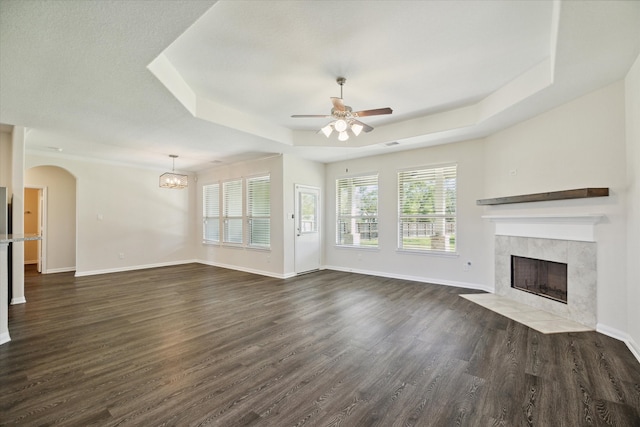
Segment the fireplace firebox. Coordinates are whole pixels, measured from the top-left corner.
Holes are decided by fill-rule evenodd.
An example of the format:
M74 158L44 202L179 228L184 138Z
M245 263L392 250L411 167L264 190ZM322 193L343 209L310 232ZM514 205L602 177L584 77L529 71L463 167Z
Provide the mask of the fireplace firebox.
M567 263L555 262L511 255L511 287L517 289L567 304Z

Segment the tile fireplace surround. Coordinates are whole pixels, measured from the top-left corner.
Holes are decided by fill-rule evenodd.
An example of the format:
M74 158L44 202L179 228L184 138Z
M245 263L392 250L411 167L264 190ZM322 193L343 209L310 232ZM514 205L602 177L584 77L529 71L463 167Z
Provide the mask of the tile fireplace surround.
M482 217L496 223L495 240L495 293L517 302L542 310L595 329L597 322L597 247L594 230L595 225L603 215L537 215L535 216L488 216ZM568 295L566 304L519 290L511 287L511 255L557 262L567 263L567 279Z

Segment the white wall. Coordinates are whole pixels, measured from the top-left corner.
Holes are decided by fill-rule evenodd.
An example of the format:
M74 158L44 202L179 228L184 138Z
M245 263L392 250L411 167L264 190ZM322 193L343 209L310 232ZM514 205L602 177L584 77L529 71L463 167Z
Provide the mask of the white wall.
M198 173L197 192L197 206L193 213L191 219L196 225L196 257L203 263L276 277L284 277L284 268L283 216L283 157L276 155L263 159L236 163L231 165L222 166ZM248 248L219 244L202 244L202 186L227 180L265 174L270 173L271 191L271 250Z
M493 245L489 225L481 219L482 209L474 203L484 194L484 148L481 140L469 141L333 163L326 166L325 199L325 261L327 268L365 273L442 284L485 289L493 289L492 250L488 250L488 245ZM417 254L397 251L398 204L397 199L397 170L406 168L445 164L456 163L458 167L457 231L456 242L458 255ZM379 249L340 247L335 245L336 226L335 221L336 204L335 181L341 177L378 172L379 177ZM469 260L472 264L467 272L464 267Z
M162 171L157 171L58 157L29 154L26 160L27 168L49 165L64 168L76 177L77 231L77 241L76 276L187 262L194 259L195 228L190 214L195 210L195 186L191 185L187 190L173 190L158 188L158 177Z
M11 148L12 142L11 133L2 131L0 131L0 187L6 187L8 191L8 195L11 191L11 182L12 160Z
M486 138L484 197L496 197L589 187L610 187L610 197L505 205L486 208L486 214L551 213L603 213L607 218L595 227L598 247L598 328L613 335L618 335L627 330L626 217L625 129L624 82L617 82ZM516 176L509 172L516 170Z
M636 352L636 357L640 358L640 231L640 55L625 79L626 111L626 138L627 178L628 192L627 199L628 203L627 214L627 284L628 296L627 300L628 318L628 333L631 340L630 344Z
M12 186L12 204L11 208L12 212L12 234L24 234L24 179L25 151L25 128L21 126L14 126L11 135L11 152L12 158L11 162L12 166L11 176ZM18 304L26 302L24 294L24 242L13 242L12 247L12 297L11 304Z
M46 238L43 242L46 261L45 273L50 273L64 271L74 271L76 267L76 181L74 176L64 169L53 166L40 166L25 170L25 186L45 187L47 191L47 214L45 227L46 231Z
M283 178L284 208L285 215L283 219L284 233L282 237L284 242L284 268L285 276L291 276L295 274L295 221L292 217L296 210L295 203L295 184L320 188L320 204L321 208L320 231L323 246L325 242L324 238L325 216L322 207L325 203L324 191L325 171L325 165L322 163L315 162L288 155L283 155L283 162L284 180ZM321 265L323 264L324 252L321 255Z

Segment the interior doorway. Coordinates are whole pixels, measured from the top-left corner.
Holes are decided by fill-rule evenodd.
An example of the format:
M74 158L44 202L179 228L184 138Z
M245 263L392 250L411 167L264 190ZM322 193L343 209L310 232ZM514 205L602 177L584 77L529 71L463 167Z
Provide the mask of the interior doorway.
M44 165L35 166L25 170L25 188L41 189L40 222L42 239L40 247L40 270L42 274L48 274L75 271L77 254L76 249L76 193L77 183L76 178L70 171L57 166ZM25 254L25 260L33 260Z
M45 200L46 196L46 188L40 187L25 187L24 192L24 234L39 234L44 239L46 235L45 230L46 204ZM24 241L24 256L25 272L34 273L42 273L45 254L43 250L44 245L41 239L36 241Z

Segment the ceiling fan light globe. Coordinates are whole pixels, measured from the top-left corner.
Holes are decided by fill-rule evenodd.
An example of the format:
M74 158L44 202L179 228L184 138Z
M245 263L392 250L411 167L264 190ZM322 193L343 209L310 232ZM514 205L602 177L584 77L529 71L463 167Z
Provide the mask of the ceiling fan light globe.
M358 136L361 132L363 130L363 126L358 123L354 123L351 125L351 129L355 136Z
M322 133L328 138L331 134L333 131L331 124L328 124L322 128L321 129Z
M349 139L349 136L346 131L343 131L339 133L338 139L341 141L345 141Z
M339 119L334 122L334 126L335 130L339 132L343 132L346 131L347 127L347 125L346 121L342 119Z

